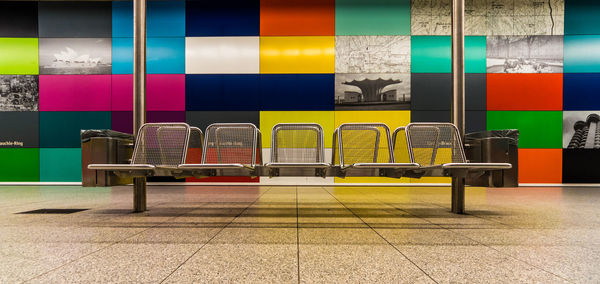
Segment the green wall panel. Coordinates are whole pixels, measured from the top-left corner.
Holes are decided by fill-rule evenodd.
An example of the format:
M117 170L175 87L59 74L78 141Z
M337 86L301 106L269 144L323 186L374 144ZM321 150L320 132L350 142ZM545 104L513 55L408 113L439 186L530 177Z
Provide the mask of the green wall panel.
M487 73L486 64L486 36L465 36L465 73Z
M78 148L42 148L40 151L40 181L45 182L80 182L82 173L81 166L81 150Z
M34 75L39 73L38 48L38 38L0 38L0 74L19 75Z
M111 112L40 112L40 147L45 148L73 148L80 147L81 143L80 138L80 131L83 129L111 129Z
M416 73L451 73L451 38L448 36L413 36L411 39L411 72Z
M0 148L0 182L34 182L39 181L39 149L35 148Z
M451 37L447 36L413 36L411 39L411 71L414 73L451 73ZM467 36L465 39L465 73L486 73L486 36Z
M335 17L336 24L335 31L336 35L410 35L410 28L411 24L410 13L410 0L336 0Z
M519 148L562 148L562 124L563 116L562 111L488 111L487 116L487 130L504 129L519 129L520 133L519 140Z

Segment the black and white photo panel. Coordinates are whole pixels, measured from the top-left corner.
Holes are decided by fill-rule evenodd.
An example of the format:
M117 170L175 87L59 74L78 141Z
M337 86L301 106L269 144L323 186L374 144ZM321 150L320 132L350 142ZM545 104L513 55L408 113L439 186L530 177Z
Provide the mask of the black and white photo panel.
M410 73L411 59L411 48L409 36L336 36L335 41L335 73L342 73L362 74L367 73Z
M39 77L36 75L0 75L0 111L4 112L9 111L39 111Z
M410 109L411 94L410 79L410 74L335 74L335 110L406 110Z
M563 111L563 149L596 149L600 150L600 110L595 111Z
M111 48L111 38L40 38L39 43L39 54L40 74L111 74L112 67Z
M487 36L487 73L563 73L563 36L554 36L540 35L538 36Z

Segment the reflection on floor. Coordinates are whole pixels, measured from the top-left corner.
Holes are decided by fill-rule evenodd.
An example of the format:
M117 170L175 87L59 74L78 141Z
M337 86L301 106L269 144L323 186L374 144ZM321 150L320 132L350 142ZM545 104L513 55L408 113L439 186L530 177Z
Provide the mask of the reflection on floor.
M467 189L467 215L449 214L450 188L266 187L153 186L149 188L147 213L131 214L132 195L130 187L101 188L57 187L0 187L0 283L13 283L22 281L63 283L80 282L162 282L169 283L192 282L264 282L281 283L308 282L384 282L388 283L409 282L537 282L544 283L563 282L598 283L600 278L600 190L596 188L571 188ZM37 209L73 209L90 209L69 214L14 214Z

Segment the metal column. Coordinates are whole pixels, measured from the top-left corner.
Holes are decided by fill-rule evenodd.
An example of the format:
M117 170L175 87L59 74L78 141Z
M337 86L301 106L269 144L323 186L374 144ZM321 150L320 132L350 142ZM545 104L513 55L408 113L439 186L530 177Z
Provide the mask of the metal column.
M464 48L464 9L465 5L464 0L452 0L452 67L453 89L452 112L452 121L457 127L462 141L465 131L465 71ZM464 213L465 193L465 186L464 175L452 179L452 212L461 214Z
M133 126L134 134L137 138L139 128L146 122L146 101L145 97L146 93L146 0L133 0L134 8L134 46L133 79L134 83L133 94ZM142 212L146 210L146 178L134 178L133 197L134 212Z

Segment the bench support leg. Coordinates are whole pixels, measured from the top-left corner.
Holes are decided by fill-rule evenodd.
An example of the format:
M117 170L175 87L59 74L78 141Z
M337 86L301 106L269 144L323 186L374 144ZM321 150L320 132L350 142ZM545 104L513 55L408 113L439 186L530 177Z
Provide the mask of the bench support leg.
M452 193L451 212L458 214L464 214L465 202L465 188L466 170L460 170L453 173L452 178Z
M142 212L146 211L146 178L144 177L137 177L139 178L134 178L133 193L134 212Z

